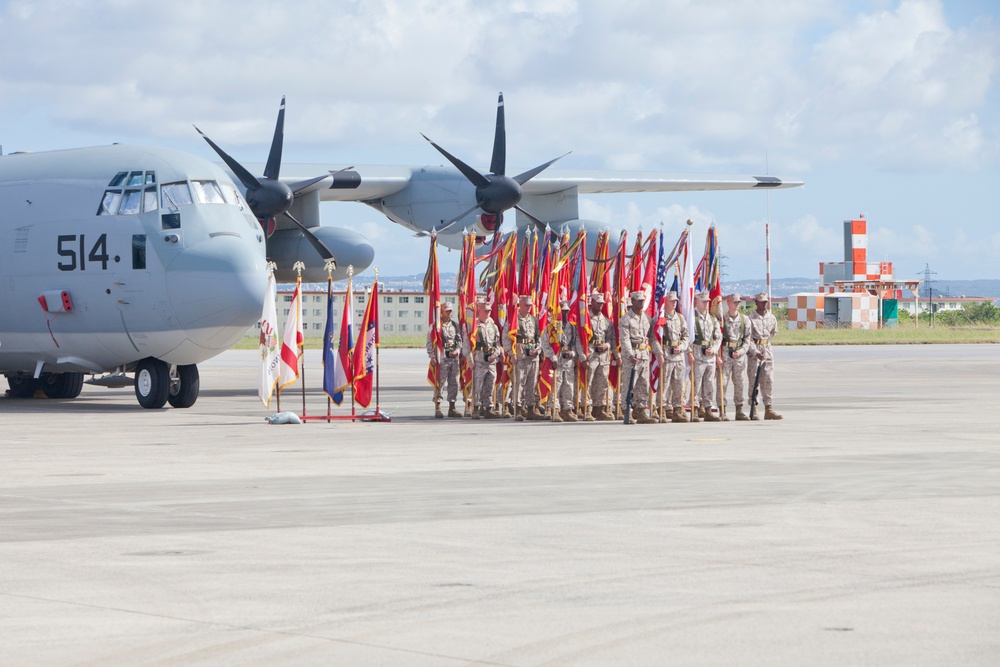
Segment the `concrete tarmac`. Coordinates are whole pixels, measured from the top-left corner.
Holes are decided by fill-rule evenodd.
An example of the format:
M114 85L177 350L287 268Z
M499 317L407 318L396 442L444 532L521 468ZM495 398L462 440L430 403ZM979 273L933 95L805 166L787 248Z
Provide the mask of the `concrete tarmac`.
M774 400L783 422L639 425L433 419L422 350L383 350L380 403L393 422L268 425L256 395L257 353L233 351L201 365L201 397L192 409L141 410L130 389L87 388L71 401L0 399L0 664L13 665L813 665L999 665L1000 643L1000 346L778 347ZM324 412L317 352L307 356L308 412ZM297 385L282 401L282 407L302 411Z

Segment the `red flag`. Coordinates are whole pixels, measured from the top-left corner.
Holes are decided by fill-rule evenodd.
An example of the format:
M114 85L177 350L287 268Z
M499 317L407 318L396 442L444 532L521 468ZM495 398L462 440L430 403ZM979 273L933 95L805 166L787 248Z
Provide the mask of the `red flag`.
M356 402L363 407L369 407L373 391L375 368L375 350L379 343L378 308L378 285L377 280L373 284L366 309L359 330L358 341L354 348L353 365L355 376L353 382L353 391Z
M428 294L429 305L428 316L428 329L434 354L429 363L427 378L430 384L437 390L440 385L440 364L444 356L442 330L442 323L440 319L441 292L440 287L440 280L436 249L436 234L431 234L430 247L428 265L423 284L424 291Z
M279 390L295 382L299 376L299 360L302 355L304 341L302 317L301 277L298 277L285 325L283 340L280 356L279 377Z

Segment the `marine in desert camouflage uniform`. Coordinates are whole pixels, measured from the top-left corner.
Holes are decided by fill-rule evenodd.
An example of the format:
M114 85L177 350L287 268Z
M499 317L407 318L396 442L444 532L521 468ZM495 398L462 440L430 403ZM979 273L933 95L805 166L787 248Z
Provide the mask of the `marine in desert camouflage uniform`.
M578 361L582 356L582 348L579 341L577 329L569 320L570 308L568 301L562 301L560 305L561 310L560 321L554 331L558 339L559 353L555 351L554 347L547 337L542 338L542 351L554 364L553 390L554 410L553 422L576 422L577 418L573 410Z
M490 419L500 418L501 414L493 405L493 395L496 379L496 365L503 355L499 329L490 315L485 297L477 297L477 315L478 321L476 339L476 348L474 352L474 402L473 419L485 418Z
M619 337L622 363L621 374L622 385L621 392L623 397L627 396L629 380L633 367L635 370L632 407L634 420L640 424L659 423L656 419L649 416L646 411L649 405L650 385L650 366L651 352L662 357L662 349L654 333L651 320L644 312L645 295L644 291L635 291L630 294L631 308L621 319L619 325Z
M609 371L612 357L615 352L615 332L611 320L603 314L604 294L595 293L590 296L589 305L592 333L589 343L589 354L584 361L587 377L587 388L592 409L590 414L585 416L585 420L610 421L615 419L608 406Z
M511 332L506 323L502 338L504 350L509 355L515 355L515 375L514 380L517 405L513 406L516 421L545 419L538 406L538 384L540 349L540 335L537 319L530 311L533 299L528 295L520 295L519 300L516 330Z
M736 409L735 420L740 421L750 420L744 410L744 403L747 396L745 383L747 370L747 356L752 346L751 339L752 330L747 316L739 311L741 296L734 293L726 297L727 311L723 314L721 325L723 341L721 350L722 360L723 398L728 392L728 388L731 382L733 389L733 400Z
M758 365L762 366L759 389L765 408L764 419L771 420L779 420L784 417L774 411L772 406L773 374L773 357L771 342L777 332L777 322L775 316L770 312L767 294L762 292L754 296L756 310L748 316L752 330L751 338L753 347L752 352L748 357L747 372L748 380L752 388ZM760 420L759 411L755 417Z
M683 389L686 377L686 353L689 348L690 338L686 321L676 310L678 297L676 291L668 291L665 296L664 307L665 319L662 336L663 358L660 386L665 393L667 414L672 422L687 422L688 418L684 411Z
M691 346L694 363L694 390L699 402L698 416L706 421L721 421L712 411L713 401L716 390L716 373L717 353L722 341L721 331L719 322L709 311L710 293L701 291L695 297L695 334ZM691 421L698 421L693 416Z
M459 325L452 319L453 305L445 301L441 306L441 333L443 345L443 357L440 361L439 378L440 385L438 397L435 403L435 417L440 419L444 416L440 409L440 396L444 395L447 384L447 399L449 403L448 417L459 417L463 416L455 409L459 385L459 360L462 349L462 340ZM432 343L431 333L429 330L427 338L426 348L428 356L433 360L436 352Z

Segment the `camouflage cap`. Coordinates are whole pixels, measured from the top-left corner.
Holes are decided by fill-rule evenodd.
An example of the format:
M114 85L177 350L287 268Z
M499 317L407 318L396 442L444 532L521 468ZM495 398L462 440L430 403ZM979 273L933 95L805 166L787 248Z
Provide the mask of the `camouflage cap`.
M728 295L727 295L726 299L729 301L733 301L737 302L741 301L742 297L739 293L732 293Z
M678 299L678 295L676 291L671 290L671 291L666 292L664 296L667 300L677 301Z
M762 292L754 295L754 300L758 302L765 302L769 301L768 296L766 292Z
M630 298L632 301L641 300L645 301L646 297L645 292L641 290L637 290L630 293Z
M596 303L601 304L605 303L604 294L599 292L595 292L591 294L589 298L592 303Z
M560 302L560 306L561 310L570 310L570 305L569 301L564 300Z
M700 301L710 301L711 297L709 292L705 291L695 293L695 300Z
M441 304L442 309L446 311L452 311L453 309L453 305L449 302L446 301Z
M520 305L532 305L533 301L531 295L519 295L518 301Z

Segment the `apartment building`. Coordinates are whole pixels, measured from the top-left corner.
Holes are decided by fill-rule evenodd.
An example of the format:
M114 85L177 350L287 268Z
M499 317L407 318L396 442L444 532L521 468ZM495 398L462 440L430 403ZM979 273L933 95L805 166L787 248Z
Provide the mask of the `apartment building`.
M380 288L379 299L379 322L381 335L426 336L429 302L426 293L406 291L387 291ZM303 331L306 337L322 337L326 322L327 291L311 291L303 290ZM279 331L283 331L293 296L293 289L280 289L277 294L277 311ZM353 319L355 328L359 327L369 296L363 291L355 291L352 298ZM335 292L333 298L334 331L338 335L346 296L344 292ZM442 293L442 300L454 304L457 311L457 293ZM247 335L258 336L259 322Z

